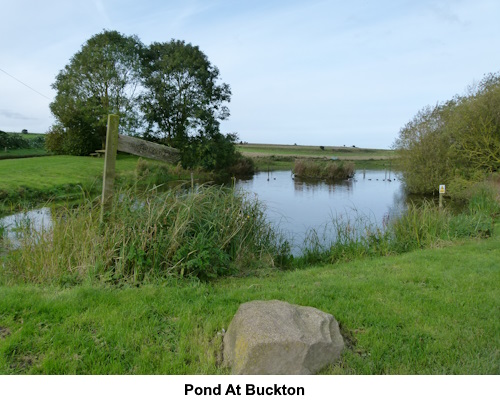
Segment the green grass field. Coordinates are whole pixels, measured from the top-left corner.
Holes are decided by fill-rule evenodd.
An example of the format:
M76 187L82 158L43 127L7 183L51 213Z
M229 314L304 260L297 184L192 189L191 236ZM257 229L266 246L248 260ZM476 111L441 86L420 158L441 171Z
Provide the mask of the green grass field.
M340 159L358 160L379 159L389 159L394 157L394 150L358 148L354 147L325 146L323 150L318 146L288 145L262 144L238 144L237 149L245 155L259 157L270 155L280 155L302 157L323 157L327 158L336 157Z
M296 159L333 159L354 161L357 168L374 169L382 169L393 164L391 160L395 158L395 151L382 149L371 149L351 147L325 146L323 150L318 146L288 145L258 144L238 144L235 148L244 155L252 158L255 162L258 170L291 170Z
M70 288L22 285L0 286L0 374L224 374L230 371L220 366L222 330L227 328L239 305L247 301L277 299L300 305L313 306L334 315L340 323L347 346L340 363L323 371L327 374L500 374L500 270L498 264L500 253L500 238L497 231L493 238L455 243L392 257L358 260L338 265L275 273L265 277L227 278L210 284L186 280L172 280L162 285L146 285L139 288L109 288L89 285Z
M5 188L11 189L13 188L48 189L68 184L90 184L103 175L104 159L89 157L65 156L51 156L45 157L9 160L0 161L0 170L2 173L2 177L0 181L0 189ZM116 163L117 173L121 173L134 170L137 163L138 158L133 156L123 155L119 155Z
M47 156L30 158L0 160L0 199L9 204L16 204L20 202L41 202L51 199L70 199L82 194L82 189L91 192L99 189L102 185L102 176L104 164L104 160L99 158L68 156ZM119 155L117 159L116 168L118 176L130 175L135 169L139 158L128 155Z

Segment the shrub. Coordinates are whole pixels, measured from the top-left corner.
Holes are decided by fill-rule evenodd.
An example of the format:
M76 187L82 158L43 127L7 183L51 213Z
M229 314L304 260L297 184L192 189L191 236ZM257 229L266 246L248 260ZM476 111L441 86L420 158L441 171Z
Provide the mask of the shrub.
M26 149L30 147L29 141L20 135L18 134L9 134L4 132L0 132L0 148L3 149L5 148L10 149Z
M247 176L253 175L255 171L255 164L253 160L249 157L244 156L237 152L237 155L235 163L227 169L228 173L232 175Z

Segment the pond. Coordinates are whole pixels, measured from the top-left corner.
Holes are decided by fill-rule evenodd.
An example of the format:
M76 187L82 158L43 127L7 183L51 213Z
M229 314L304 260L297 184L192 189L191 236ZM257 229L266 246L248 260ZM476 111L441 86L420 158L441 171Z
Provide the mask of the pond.
M51 209L47 207L43 207L37 209L15 214L0 218L0 231L2 231L3 237L6 241L8 239L12 247L19 247L22 236L21 228L30 228L38 231L50 227L52 218L51 213ZM0 250L2 248L0 242Z
M249 179L236 181L236 188L254 195L264 204L269 221L280 229L291 243L293 254L300 254L308 232L314 230L328 242L334 237L325 232L325 226L331 225L336 218L354 221L362 218L362 223L380 227L393 216L399 215L406 206L406 199L402 184L393 172L381 170L358 170L352 179L338 182L313 181L294 178L291 171L259 172ZM0 228L3 228L4 239L8 239L13 246L18 246L21 235L17 231L20 226L29 223L37 230L51 225L51 209L46 207L5 217L0 219Z
M291 171L260 172L250 179L237 181L236 187L254 194L265 204L269 220L274 224L278 225L292 243L293 254L299 254L309 231L314 230L328 242L332 240L333 235L324 234L325 226L332 225L333 221L341 219L380 227L391 218L400 214L406 208L406 199L402 183L398 180L398 176L391 172L383 170L358 170L353 178L348 180L332 183L321 181L302 180L294 177Z

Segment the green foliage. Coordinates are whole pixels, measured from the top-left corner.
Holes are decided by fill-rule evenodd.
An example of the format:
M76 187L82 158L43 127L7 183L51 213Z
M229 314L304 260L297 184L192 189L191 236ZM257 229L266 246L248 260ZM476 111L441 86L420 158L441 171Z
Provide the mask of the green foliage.
M231 92L227 84L218 84L219 74L217 67L211 65L206 55L198 47L181 41L173 40L165 43L154 43L146 50L143 60L143 83L146 90L143 96L142 106L148 126L148 132L153 132L166 137L173 147L183 147L188 138L200 135L212 135L218 133L219 121L225 119L229 116L229 111L223 104L230 101Z
M200 167L205 170L219 172L228 168L235 164L238 156L235 147L236 135L231 134L225 135L219 132L212 134L208 134L204 136L189 137L181 148L181 162L184 168Z
M224 104L230 101L231 91L226 83L219 84L219 70L211 65L206 55L196 46L180 41L173 40L167 43L153 43L144 54L142 74L145 91L142 97L141 107L148 126L147 130L148 136L164 138L166 143L181 150L181 160L184 168L200 167L210 171L219 171L228 167L234 163L236 134L222 135L219 130L220 122L229 116L229 110Z
M5 148L10 149L26 149L31 147L30 141L18 134L10 134L0 131L0 150Z
M79 209L64 211L54 221L52 229L39 232L29 229L25 230L26 238L21 249L12 253L4 266L11 279L38 282L54 281L66 283L68 279L78 282L89 280L117 284L129 283L134 284L173 277L194 277L204 280L236 273L245 273L260 266L269 267L283 264L290 255L288 246L276 231L271 228L258 201L231 189L216 187L201 187L189 193L178 189L162 194L152 190L138 196L131 191L122 191L104 225L99 222L100 206L91 201Z
M29 147L35 149L41 149L45 148L45 140L46 142L45 136L41 135L29 139Z
M198 47L175 40L165 43L154 43L146 49L136 36L127 37L115 31L105 31L89 39L57 77L53 87L58 93L50 107L57 120L56 124L49 132L46 145L50 151L61 154L86 155L104 147L107 115L111 113L120 115L120 131L130 135L144 134L147 139L164 143L181 150L182 165L186 168L200 167L209 171L219 171L232 165L236 160L234 143L237 139L235 134L222 135L219 130L220 122L230 115L225 103L230 101L231 91L226 83L219 84L219 71Z
M227 170L228 173L234 176L235 175L244 176L253 175L255 171L255 163L253 159L249 157L245 156L238 152L235 152L235 159L233 163Z
M152 162L139 158L136 168L136 178L138 182L142 185L151 186L160 185L166 183L170 179L169 172L169 167L165 164L157 162Z
M500 167L500 74L490 74L476 86L470 88L467 94L433 107L427 107L418 112L413 119L402 128L394 146L398 153L405 183L410 192L419 193L434 193L440 184L448 184L447 191L453 196L461 196L470 184L484 179L488 173L496 172Z
M63 146L57 146L56 142L49 141L47 145L55 152L77 155L85 155L103 147L106 132L107 114L120 114L120 129L134 135L138 124L137 96L136 91L140 80L139 76L140 54L142 45L137 37L127 37L115 31L105 31L91 37L71 59L70 63L59 73L53 86L57 93L56 97L50 108L57 120L54 137L64 137Z

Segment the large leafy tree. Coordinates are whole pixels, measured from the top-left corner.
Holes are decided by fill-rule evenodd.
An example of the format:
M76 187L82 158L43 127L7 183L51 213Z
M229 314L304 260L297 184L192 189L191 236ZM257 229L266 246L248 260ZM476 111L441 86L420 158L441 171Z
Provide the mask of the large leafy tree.
M176 40L164 43L153 43L144 54L142 71L144 91L142 99L142 111L147 124L148 135L163 138L169 145L180 149L183 165L189 167L200 165L207 169L216 169L229 165L234 152L235 136L220 134L220 122L229 117L229 111L225 103L230 101L231 92L228 84L220 83L219 70L210 63L206 55L196 46Z
M58 92L50 108L57 121L49 135L49 146L51 136L61 139L62 143L59 147L59 152L74 154L86 154L102 147L105 139L107 115L111 113L120 114L120 128L130 134L136 132L139 126L138 91L140 83L140 63L143 46L136 36L125 36L116 31L103 31L89 39L57 76L53 88Z

